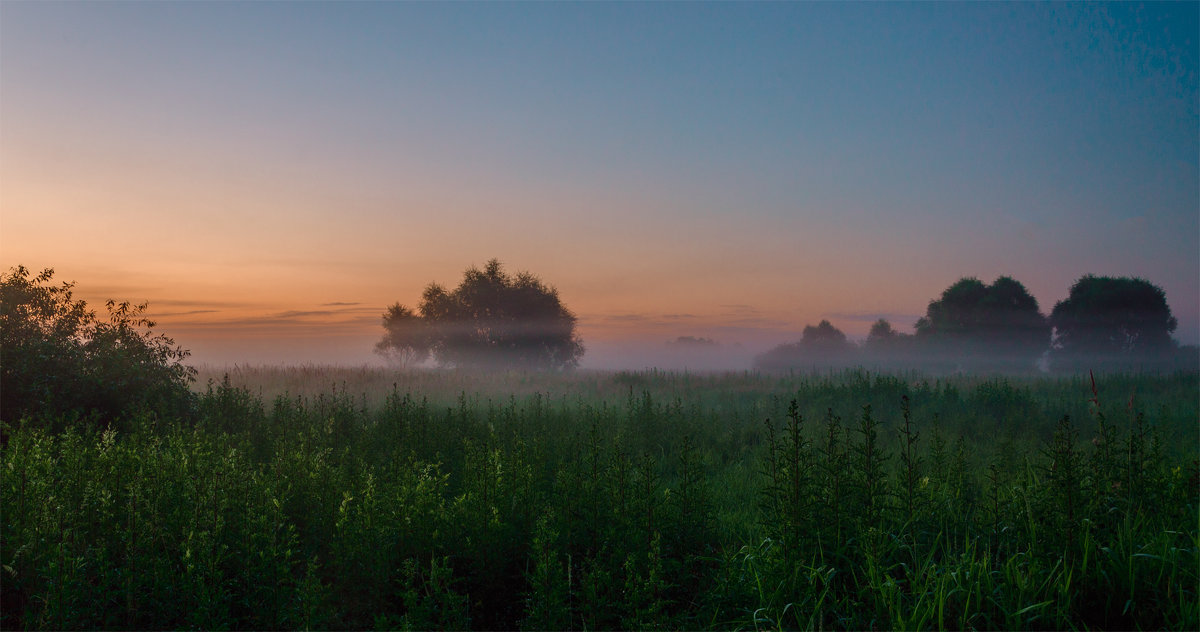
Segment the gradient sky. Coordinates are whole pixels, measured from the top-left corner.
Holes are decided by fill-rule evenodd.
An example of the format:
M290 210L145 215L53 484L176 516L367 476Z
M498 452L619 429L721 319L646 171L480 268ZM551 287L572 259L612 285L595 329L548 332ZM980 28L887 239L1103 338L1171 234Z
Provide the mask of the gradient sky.
M1029 288L1047 314L1084 273L1145 277L1165 289L1184 343L1200 341L1200 4L448 3L35 3L0 1L0 266L52 267L97 306L105 298L148 300L163 329L205 363L370 362L386 304L415 304L427 282L456 285L465 267L497 257L512 271L530 270L554 286L579 317L591 367L648 365L666 340L685 335L713 337L735 358L798 338L803 327L825 318L857 338L881 315L907 331L941 291L960 277L1013 276Z

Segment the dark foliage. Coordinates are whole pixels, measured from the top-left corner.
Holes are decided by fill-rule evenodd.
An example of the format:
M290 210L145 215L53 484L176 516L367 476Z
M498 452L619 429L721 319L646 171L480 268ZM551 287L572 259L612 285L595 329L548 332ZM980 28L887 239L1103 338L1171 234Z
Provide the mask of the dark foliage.
M929 304L926 315L916 323L916 336L926 351L952 358L961 364L971 358L985 356L992 364L1029 365L1046 350L1050 340L1050 327L1046 319L1039 311L1037 301L1020 282L1005 276L997 279L989 286L974 278L964 278L947 288L938 299Z
M1050 316L1055 335L1052 353L1056 366L1115 365L1151 364L1168 361L1176 354L1177 344L1170 336L1177 326L1162 289L1143 279L1123 277L1119 278L1088 275L1078 280L1071 288L1067 299L1056 304Z
M73 299L73 283L52 284L53 270L47 269L34 276L21 265L0 276L0 419L10 423L29 416L42 421L70 417L87 417L108 422L140 412L149 411L180 416L190 404L189 384L195 371L182 363L190 354L164 335L152 333L155 323L144 316L147 304L107 301L108 320L98 319L84 301Z
M562 304L556 290L528 272L511 275L504 273L500 261L493 259L481 270L474 267L467 269L459 286L451 292L433 282L425 290L419 305L420 319L401 305L394 305L383 318L388 332L376 348L386 353L396 353L414 361L422 360L429 352L443 366L487 368L514 368L559 370L575 368L585 349L575 330L576 316Z
M915 323L915 335L900 333L885 319L876 320L862 346L856 346L827 321L806 328L802 341L778 346L757 358L755 368L773 370L846 368L857 365L893 370L921 370L938 374L972 372L1019 374L1050 369L1071 372L1093 369L1107 371L1194 371L1200 368L1200 347L1180 344L1170 336L1178 328L1162 289L1142 279L1085 276L1071 287L1069 298L1056 304L1050 318L1040 314L1037 301L1021 283L1009 277L999 277L990 286L974 278L961 278L927 306L927 313Z

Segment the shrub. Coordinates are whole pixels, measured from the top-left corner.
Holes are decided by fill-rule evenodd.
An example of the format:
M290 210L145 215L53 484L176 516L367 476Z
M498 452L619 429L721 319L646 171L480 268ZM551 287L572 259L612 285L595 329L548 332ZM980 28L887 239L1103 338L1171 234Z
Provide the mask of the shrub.
M84 302L73 297L74 282L52 283L53 269L47 269L34 276L22 265L0 276L0 420L11 423L26 417L44 423L51 419L82 418L110 422L144 411L176 416L186 412L192 401L188 386L196 370L181 363L190 353L174 344L172 339L152 331L155 323L144 316L148 304L107 301L108 319L102 321Z

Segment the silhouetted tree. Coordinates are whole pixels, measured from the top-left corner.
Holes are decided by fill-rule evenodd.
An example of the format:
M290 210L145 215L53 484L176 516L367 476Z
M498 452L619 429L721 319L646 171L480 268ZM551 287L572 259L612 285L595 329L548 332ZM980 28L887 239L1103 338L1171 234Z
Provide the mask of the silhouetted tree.
M822 320L817 326L805 326L800 342L780 345L759 356L754 362L757 367L770 370L775 370L808 366L812 367L819 366L844 365L853 360L856 347L848 341L844 333L835 327L827 320Z
M1054 328L1053 358L1055 365L1061 368L1074 365L1153 362L1169 358L1178 348L1171 335L1177 326L1162 289L1143 279L1122 277L1118 278L1087 275L1078 280L1071 288L1067 299L1057 303L1051 313L1050 322Z
M946 289L939 299L929 303L926 315L916 322L916 336L924 351L948 356L958 363L976 366L1027 367L1047 349L1050 339L1050 327L1046 318L1039 311L1037 301L1020 282L1006 276L997 278L990 286L974 278L963 278Z
M872 325L866 340L867 347L883 347L888 346L901 336L886 319L881 318Z
M430 355L430 342L429 331L424 320L412 310L397 303L389 307L383 318L383 325L385 332L383 339L376 344L375 351L391 363L405 368L425 361Z
M853 350L853 346L849 343L845 334L834 326L827 320L823 320L816 326L807 325L803 331L800 343L805 350L818 355L838 355L847 353Z
M451 292L434 282L424 290L418 309L424 329L410 329L426 337L407 338L415 352L422 348L413 341L426 340L428 350L441 365L493 368L512 367L539 369L568 369L576 367L585 349L575 330L576 316L562 304L557 291L530 273L506 274L498 260L492 258L482 270L474 267L468 268L460 285ZM392 322L412 322L408 316L397 316Z
M53 270L48 268L35 276L21 265L0 276L0 419L9 422L28 417L37 424L66 416L76 416L109 423L143 411L174 415L188 412L192 400L188 386L196 371L182 363L190 354L164 335L151 332L155 323L144 316L147 304L107 301L108 319L102 320L81 300L73 299L73 283L52 284Z
M862 348L873 360L891 362L905 359L905 354L911 353L913 336L896 331L888 320L882 318L873 323Z

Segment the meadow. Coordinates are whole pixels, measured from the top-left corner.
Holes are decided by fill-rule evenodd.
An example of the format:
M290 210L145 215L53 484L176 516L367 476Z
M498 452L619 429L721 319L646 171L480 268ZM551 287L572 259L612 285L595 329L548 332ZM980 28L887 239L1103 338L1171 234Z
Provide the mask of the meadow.
M29 420L6 428L0 472L2 627L6 629L880 629L1200 629L1200 376L1196 373L1057 376L934 376L854 370L826 373L536 372L396 371L368 368L242 366L200 369L194 413L187 421L148 412L102 427L69 417Z

